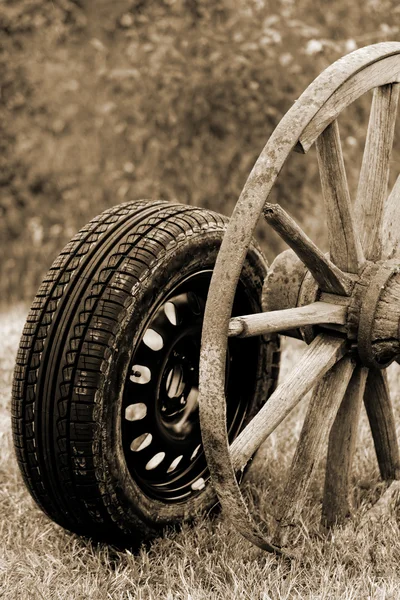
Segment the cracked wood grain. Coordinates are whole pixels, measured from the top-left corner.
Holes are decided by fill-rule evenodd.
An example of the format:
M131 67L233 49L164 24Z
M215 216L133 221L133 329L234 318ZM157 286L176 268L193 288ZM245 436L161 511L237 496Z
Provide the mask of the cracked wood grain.
M380 260L382 251L382 227L384 203L386 199L391 154L399 93L400 88L398 84L386 85L375 89L373 97L366 141L358 186L356 202L356 214L359 227L361 243L367 260Z
M322 512L322 526L328 528L336 524L343 524L346 518L351 514L352 504L350 496L351 470L357 437L359 418L368 372L367 368L356 366L331 429L329 437Z
M234 441L231 447L231 459L235 468L239 469L243 467L261 444L275 429L305 395L337 361L343 357L346 351L346 339L320 333L306 349L300 360L285 380L278 387L258 413Z
M400 479L400 464L399 449L393 410L391 401L386 372L375 369L370 369L364 395L364 403L367 413L373 437L377 458L382 479L387 480L391 480Z
M352 288L352 280L326 257L283 208L276 204L272 204L266 203L263 210L264 217L267 221L281 237L293 250L307 267L322 290L326 292L335 293L341 295L349 295Z
M319 461L330 430L353 372L355 364L350 357L345 357L336 364L321 380L314 389L292 463L282 499L280 503L280 515L277 520L278 525L274 538L274 543L279 546L284 546L291 527L295 525L298 517L305 503L307 493L312 476Z
M317 154L323 197L327 213L327 218L330 254L330 259L341 269L346 272L357 273L365 260L354 222L353 214L345 169L337 119L325 129L316 142Z
M382 254L382 258L387 259L400 258L400 175L399 175L385 204L384 210L383 225Z
M228 334L231 337L248 337L272 333L282 332L295 328L312 325L323 324L346 324L347 306L333 304L329 304L324 302L316 302L305 306L281 310L272 311L245 316L235 317L230 320Z

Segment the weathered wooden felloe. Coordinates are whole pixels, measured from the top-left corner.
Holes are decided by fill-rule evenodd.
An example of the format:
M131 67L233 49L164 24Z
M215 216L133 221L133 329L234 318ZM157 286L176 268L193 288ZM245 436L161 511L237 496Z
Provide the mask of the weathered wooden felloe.
M215 266L205 311L200 368L200 416L205 453L217 493L225 513L246 538L263 548L284 553L288 530L294 525L304 502L311 475L327 435L329 440L322 518L325 527L342 522L351 512L349 493L351 467L361 403L364 398L382 477L389 482L399 478L400 459L392 408L384 369L400 356L400 246L400 187L399 179L388 197L387 188L400 82L400 43L379 44L358 50L339 60L325 71L311 84L278 125L253 168L234 211ZM276 390L265 405L229 447L225 424L224 371L227 336L247 336L278 331L301 336L310 344L300 364ZM248 513L235 478L235 473L312 386L313 394L277 516L275 529L267 538ZM315 142L329 234L330 255L325 256L281 207L267 203L269 192L292 149L306 153ZM274 311L230 319L233 294L256 223L262 211L266 220L291 248L276 258L266 281L264 295L266 308ZM337 118L345 107L372 88L374 93L355 205L351 202L346 176Z

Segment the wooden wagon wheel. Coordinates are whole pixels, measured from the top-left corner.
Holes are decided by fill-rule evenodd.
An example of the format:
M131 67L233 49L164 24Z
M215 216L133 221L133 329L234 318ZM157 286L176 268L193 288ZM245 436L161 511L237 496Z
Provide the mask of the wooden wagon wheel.
M323 507L323 520L327 526L342 520L349 510L348 496L349 478L360 407L363 397L371 427L382 479L389 481L400 478L400 461L392 408L384 370L399 354L400 226L399 222L400 178L385 203L400 81L400 43L387 42L360 49L339 60L323 72L303 93L276 128L253 168L235 208L217 260L209 291L204 320L200 366L200 415L203 443L214 486L224 511L244 536L264 550L280 552L285 545L286 533L301 508L312 472L325 439L330 432ZM229 448L225 424L224 380L227 338L234 335L244 337L291 329L303 326L303 337L309 344L301 361ZM277 530L268 540L249 514L236 482L235 473L243 467L257 448L312 387L313 394L285 489ZM266 204L271 189L290 151L294 149L306 153L315 141L329 231L330 259L321 252L282 208L275 204ZM233 296L250 240L263 207L266 220L293 249L277 256L266 284L266 304L275 311L230 319ZM372 88L374 93L355 206L355 220L346 178L337 119L342 110ZM279 273L286 269L294 273L299 283L290 291L283 289Z

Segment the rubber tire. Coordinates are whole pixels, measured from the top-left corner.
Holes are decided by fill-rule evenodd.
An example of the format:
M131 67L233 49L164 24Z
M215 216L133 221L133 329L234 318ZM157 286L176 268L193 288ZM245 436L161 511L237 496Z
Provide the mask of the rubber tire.
M137 201L113 207L94 219L73 238L53 264L39 289L28 316L19 347L13 381L12 414L13 437L17 459L26 485L35 501L48 516L63 527L78 534L132 547L157 535L162 527L191 519L200 512L208 509L217 501L210 484L198 495L184 503L166 504L146 496L129 474L124 458L119 432L121 396L130 357L142 325L154 303L182 275L205 265L214 264L227 222L226 218L207 210L159 201ZM279 350L275 341L261 338L254 397L248 419L258 410L276 383L279 364ZM266 271L266 262L259 249L254 244L249 251L241 278L254 299L255 311L260 310L262 286Z

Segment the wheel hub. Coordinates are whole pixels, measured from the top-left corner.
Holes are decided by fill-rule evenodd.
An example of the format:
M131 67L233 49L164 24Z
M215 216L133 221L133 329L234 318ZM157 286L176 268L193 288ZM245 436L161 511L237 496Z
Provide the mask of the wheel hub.
M264 291L264 308L268 310L277 310L305 306L317 301L323 301L347 306L347 317L345 325L307 326L288 333L296 337L302 337L307 343L311 342L322 328L346 335L363 365L367 367L385 368L400 356L400 262L396 259L372 262L367 260L358 274L348 274L354 282L350 297L321 292L311 274L291 251L285 251L276 258L270 270ZM290 295L287 289L289 285Z
M198 396L201 331L206 299L212 271L207 270L188 276L151 309L141 337L132 356L123 395L121 427L124 453L127 465L132 476L149 496L167 502L185 502L189 496L200 492L204 488L209 477L202 447L199 421ZM247 344L233 340L229 345L227 355L227 421L230 438L234 438L242 425L252 397L260 343L254 340L247 340ZM244 286L240 285L233 309L236 314L250 311L252 307L248 300ZM241 377L239 365L245 369L248 379Z
M396 300L400 291L399 260L388 260L374 263L368 263L355 286L352 298L354 302L355 312L358 318L357 338L358 354L363 365L368 367L385 368L398 357L400 352L399 337L399 323L400 315L399 304ZM352 308L349 307L349 338L352 333Z
M179 439L189 436L193 430L195 414L198 408L197 398L198 394L198 386L199 344L194 342L194 337L198 339L200 335L200 327L188 328L174 345L163 371L159 394L158 411L162 425L170 435Z

